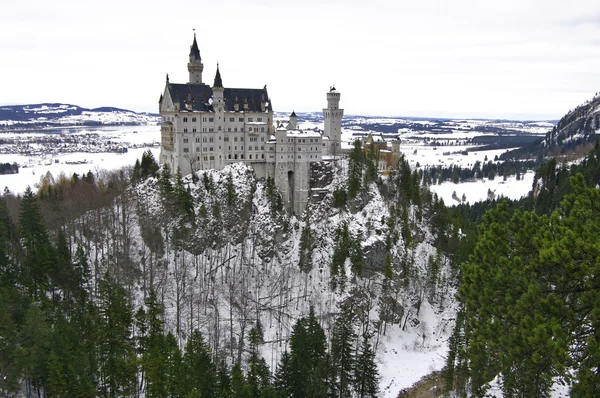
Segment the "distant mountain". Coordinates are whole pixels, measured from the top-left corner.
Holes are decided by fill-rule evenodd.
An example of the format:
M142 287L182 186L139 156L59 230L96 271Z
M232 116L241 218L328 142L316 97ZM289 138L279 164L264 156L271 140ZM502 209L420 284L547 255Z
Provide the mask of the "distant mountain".
M113 107L104 107L89 109L70 104L50 103L40 104L0 106L0 130L24 130L72 126L105 126L155 124L159 122L158 114L141 113Z
M555 127L548 131L544 138L539 140L525 147L502 154L501 159L515 159L531 158L542 159L549 156L569 156L581 157L586 155L597 140L600 134L600 95L597 94L590 100L570 111L564 116L563 116Z

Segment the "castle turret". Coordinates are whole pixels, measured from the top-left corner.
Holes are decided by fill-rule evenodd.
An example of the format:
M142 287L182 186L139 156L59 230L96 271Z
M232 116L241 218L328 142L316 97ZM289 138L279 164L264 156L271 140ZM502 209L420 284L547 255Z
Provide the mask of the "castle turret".
M189 84L202 84L202 78L203 66L196 38L196 35L194 31L194 38L193 43L190 50L188 67L189 75Z
M335 87L333 85L327 95L327 108L323 108L324 128L324 134L329 140L329 146L328 153L334 156L340 153L341 145L341 122L343 115L343 109L339 109L340 93L336 91Z
M294 110L290 116L289 121L287 128L289 130L294 130L298 129L298 124L297 117L295 113L295 111Z

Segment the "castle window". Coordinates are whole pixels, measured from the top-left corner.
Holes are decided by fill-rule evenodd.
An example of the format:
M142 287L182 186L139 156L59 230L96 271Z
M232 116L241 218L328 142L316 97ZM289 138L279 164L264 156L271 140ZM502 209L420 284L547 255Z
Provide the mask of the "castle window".
M261 158L264 159L265 157L264 153L263 155L262 153Z
M257 120L258 122L262 122L262 117L258 117Z
M192 122L196 122L197 120L196 116L195 118L194 116L192 119Z
M235 118L234 117L230 117L229 120L229 122L235 122Z
M205 161L207 161L207 156L204 156L203 159Z
M258 150L258 146L255 146L255 150Z
M229 154L228 157L228 159L231 159L231 154Z
M263 136L261 136L261 141L263 141L264 143L265 137Z
M239 119L239 122L243 122L244 120L243 116L242 118L241 116Z
M252 158L252 154L250 154L249 157L250 161Z
M200 137L196 137L195 140L196 143L199 143L200 141Z
M184 133L187 133L188 131L187 127L186 129L185 127L183 130Z
M214 149L213 147L210 147L210 150L211 152L215 150Z
M203 147L203 152L206 152L207 151L207 147Z
M251 117L249 117L248 120L248 122L253 122L253 118Z
M214 128L210 127L212 128L209 128L209 132L214 132Z
M227 136L225 136L224 139L225 142L229 142L229 137Z
M209 142L212 142L210 143L214 142L214 137L210 137L209 140Z
M202 140L202 142L206 143L207 141L207 137L203 137Z
M203 122L206 122L207 120L207 118L205 117L203 117Z
M261 150L264 151L264 146L261 146Z
M242 159L244 159L244 154L241 154L240 157Z
M239 147L235 146L234 149L235 150L237 151L237 148Z
M231 146L229 146L228 148L229 152L231 150Z
M205 126L203 129L203 132L207 132L207 128Z
M183 122L187 122L188 120L187 116L186 118L185 116L183 119Z
M201 152L200 147L196 147L196 152L200 152L200 150Z
M261 132L264 132L265 131L264 127L261 127Z
M238 136L234 137L234 141L237 142L238 141L238 137L236 137Z
M183 148L183 152L186 153L190 152L189 151L189 148Z
M241 150L243 151L244 150L244 146L241 146Z
M193 133L196 133L197 131L197 129L195 128L193 128Z
M248 131L251 132L253 131L251 126L250 128L249 126Z
M218 126L218 131L221 131L222 130L221 126Z
M282 161L284 157L283 158L283 154L281 157Z
M209 117L208 121L210 122L214 122L214 117Z
M231 132L231 127L228 127L227 131L230 132Z
M234 132L237 132L238 130L236 126L234 129Z
M298 147L298 151L301 151L301 147Z
M236 153L234 156L234 159L238 159L238 155Z
M214 156L210 156L210 160L214 160Z
M184 138L183 141L184 143L188 143L189 141L189 139L188 138Z

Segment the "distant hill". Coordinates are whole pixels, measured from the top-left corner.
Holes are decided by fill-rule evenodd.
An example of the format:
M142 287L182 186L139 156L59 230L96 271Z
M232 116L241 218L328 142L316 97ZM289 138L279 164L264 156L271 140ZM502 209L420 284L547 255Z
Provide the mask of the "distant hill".
M563 116L555 127L548 131L544 138L522 148L503 154L500 158L504 160L509 159L514 159L533 158L540 159L559 156L568 157L584 157L594 145L598 138L600 133L600 95L596 94L593 98L580 105Z
M0 106L0 130L25 130L71 126L105 126L130 125L155 124L159 122L158 114L138 113L133 111L112 107L103 107L92 109L83 108L77 105L56 103L43 103L39 104Z

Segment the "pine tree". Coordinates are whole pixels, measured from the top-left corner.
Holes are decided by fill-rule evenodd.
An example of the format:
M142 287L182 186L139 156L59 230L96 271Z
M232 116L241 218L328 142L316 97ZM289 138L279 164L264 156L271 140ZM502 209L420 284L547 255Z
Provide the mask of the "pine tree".
M274 379L274 385L276 392L277 397L286 398L292 395L292 388L290 383L291 377L290 356L287 350L282 353L282 354L279 362L277 368Z
M207 396L215 396L217 393L217 370L212 360L210 351L202 335L198 330L194 330L188 339L186 346L183 360L184 364L184 372L185 388L186 394L196 390L202 397Z
M349 198L355 198L359 192L361 187L362 182L363 164L363 154L362 150L361 141L357 139L354 143L354 146L349 156L349 167L348 171L347 192Z
M393 271L391 257L390 253L388 252L385 257L383 270L384 276L387 280L391 280L393 277Z
M353 382L353 372L355 359L353 347L356 338L352 324L353 315L348 308L344 308L341 313L336 319L334 324L331 345L331 353L336 375L337 387L338 396L342 398L351 396L351 386Z
M19 221L19 230L22 244L25 253L21 265L22 273L21 278L22 282L28 289L30 293L34 298L43 297L42 293L46 292L50 288L49 271L54 268L55 260L54 252L48 237L39 205L29 186L24 193L20 208Z
M57 356L54 351L51 351L49 355L47 367L46 386L46 393L49 398L66 396L67 392L67 386L65 381L63 375L62 367Z
M351 269L354 278L358 277L362 277L363 269L365 263L364 254L362 246L362 234L360 231L356 234L358 235L351 240L350 255Z
M373 352L368 334L365 333L362 340L361 351L356 361L354 371L354 389L358 397L362 398L371 397L377 397L379 390L379 376L376 364L375 363L375 353Z
M299 258L299 266L300 270L306 273L310 272L313 266L313 258L314 238L310 222L310 204L307 207L305 218L305 224L302 230L299 246L300 255Z
M135 389L135 378L136 370L135 349L132 338L132 311L125 290L113 281L107 274L104 279L99 282L98 305L98 357L100 373L99 378L99 395L103 397L115 397L121 395L131 395Z

